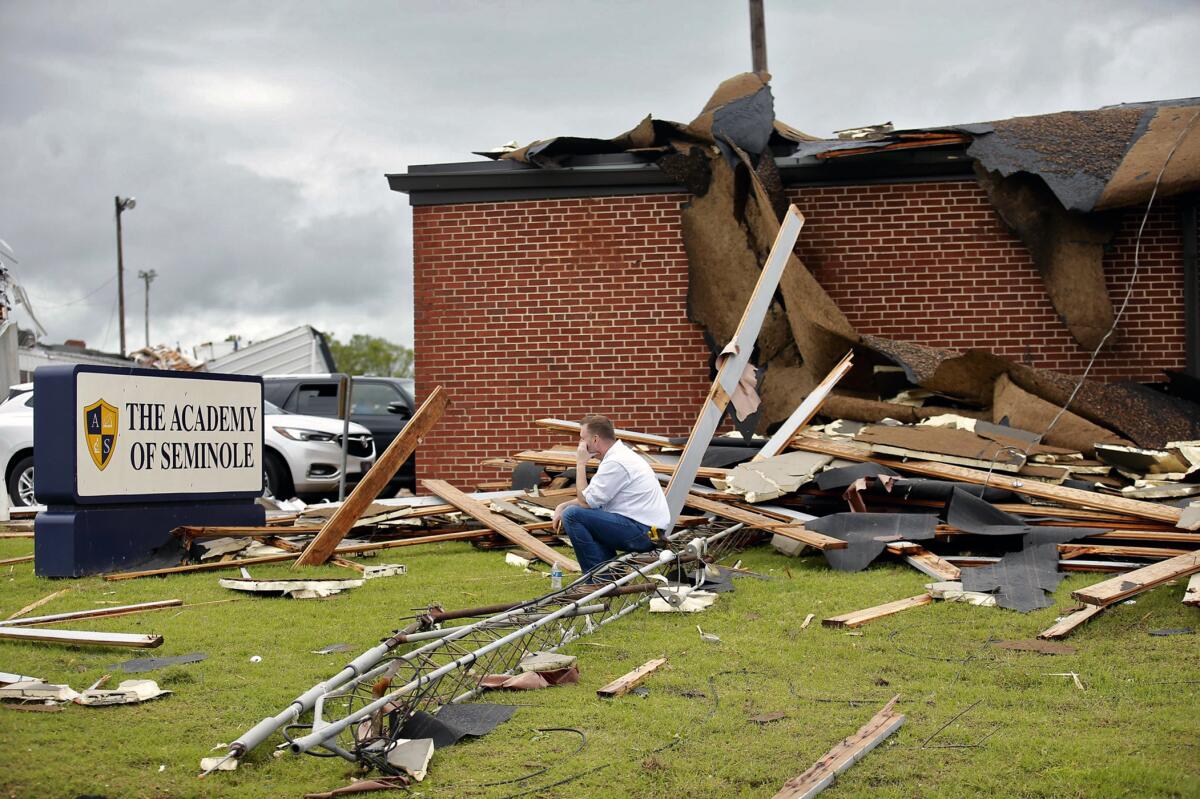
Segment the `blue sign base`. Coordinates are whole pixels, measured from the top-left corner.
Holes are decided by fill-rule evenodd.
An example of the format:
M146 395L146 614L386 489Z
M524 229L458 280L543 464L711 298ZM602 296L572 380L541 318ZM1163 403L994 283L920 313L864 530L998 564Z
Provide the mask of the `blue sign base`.
M261 526L265 524L265 508L244 500L122 506L82 507L52 507L35 518L35 573L42 577L71 577L179 565L186 556L180 541L170 530L183 525L212 526Z

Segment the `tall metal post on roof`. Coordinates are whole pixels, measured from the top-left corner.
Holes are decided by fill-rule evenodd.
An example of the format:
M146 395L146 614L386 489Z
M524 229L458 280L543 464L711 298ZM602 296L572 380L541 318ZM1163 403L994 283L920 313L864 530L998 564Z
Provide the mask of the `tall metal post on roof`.
M150 284L157 276L156 270L151 269L147 271L139 269L138 278L143 280L145 284L144 319L145 327L145 347L150 348L149 308Z
M134 197L124 198L115 195L114 200L116 216L117 247L118 263L118 292L119 314L120 348L120 354L124 355L126 351L125 322L124 285L123 278L123 253L121 215L125 210L131 210L136 207L136 201Z
M763 0L749 0L751 42L752 50L752 71L757 72L767 72L767 60Z

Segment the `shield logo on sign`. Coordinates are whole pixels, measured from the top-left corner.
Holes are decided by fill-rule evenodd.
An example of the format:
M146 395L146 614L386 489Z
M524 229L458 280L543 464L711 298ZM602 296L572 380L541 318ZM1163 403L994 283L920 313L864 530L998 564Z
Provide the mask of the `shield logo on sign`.
M104 470L110 461L115 448L118 430L119 409L100 399L84 408L85 438L88 451L98 469Z

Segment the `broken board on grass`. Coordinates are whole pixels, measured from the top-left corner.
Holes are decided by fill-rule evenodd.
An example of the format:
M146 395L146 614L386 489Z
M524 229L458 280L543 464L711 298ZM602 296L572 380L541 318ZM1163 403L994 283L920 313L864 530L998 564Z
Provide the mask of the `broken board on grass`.
M667 658L658 658L649 661L636 669L620 677L601 688L597 692L598 696L606 698L614 698L624 695L641 684L655 671L667 662Z
M916 607L927 605L932 602L932 596L928 593L890 602L885 604L824 619L821 625L836 628L856 628L872 621Z
M246 593L267 596L289 597L295 599L308 599L328 597L350 589L360 587L365 583L365 579L351 579L347 580L331 579L280 579L270 580L223 578L218 583L221 587Z
M444 481L431 479L422 481L422 485L430 491L514 544L531 553L550 565L558 564L564 571L581 572L579 564L565 555L560 554L528 533L524 528L508 519L489 510L487 506Z
M328 560L359 518L367 509L417 447L422 437L430 431L440 419L448 404L448 398L438 385L405 426L354 488L332 517L295 562L294 568L321 564Z
M845 739L832 749L805 772L788 781L772 799L811 799L833 783L837 775L845 771L902 726L907 717L893 710L899 699L898 695L853 735Z
M1187 577L1200 571L1200 550L1176 557L1138 569L1071 593L1073 598L1091 605L1106 606L1125 599L1173 579Z
M0 626L0 640L33 641L70 645L145 648L154 648L162 645L164 638L159 634L135 634L104 632L54 630L48 629Z
M820 550L842 549L847 546L846 542L822 533L806 529L803 523L790 524L761 513L692 494L688 494L683 501L689 507L743 524L756 529L761 529L802 543Z

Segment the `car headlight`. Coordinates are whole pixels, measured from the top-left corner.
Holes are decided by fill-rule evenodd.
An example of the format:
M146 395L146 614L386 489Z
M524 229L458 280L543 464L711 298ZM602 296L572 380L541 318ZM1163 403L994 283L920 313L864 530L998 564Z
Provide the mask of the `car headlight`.
M320 442L332 442L335 437L333 434L307 429L275 426L273 429L278 433L286 438L297 441Z

